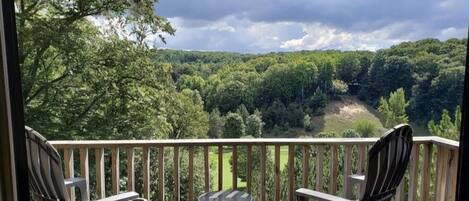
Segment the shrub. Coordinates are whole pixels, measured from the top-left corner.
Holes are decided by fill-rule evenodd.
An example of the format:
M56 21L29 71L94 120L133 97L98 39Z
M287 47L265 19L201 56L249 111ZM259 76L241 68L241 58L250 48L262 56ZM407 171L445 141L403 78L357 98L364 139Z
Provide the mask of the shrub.
M378 126L374 123L367 120L359 120L355 122L354 123L353 127L356 132L357 132L363 137L372 137L376 136L378 128Z

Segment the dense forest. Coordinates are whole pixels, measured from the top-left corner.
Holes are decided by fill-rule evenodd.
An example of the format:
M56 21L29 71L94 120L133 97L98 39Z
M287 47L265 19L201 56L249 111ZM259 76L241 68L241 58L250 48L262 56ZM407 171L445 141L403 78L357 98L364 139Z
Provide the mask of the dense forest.
M60 1L37 1L25 0L16 2L18 39L26 124L38 131L50 140L81 139L169 139L192 138L285 137L300 137L304 135L318 137L366 137L379 135L378 124L357 118L355 126L340 133L322 132L314 119L326 114L325 108L335 101L354 99L360 100L376 111L383 126L387 128L399 123L407 122L424 127L434 135L457 139L461 113L459 107L463 90L466 39L451 39L444 41L429 39L402 43L376 52L327 50L319 51L277 52L262 54L246 54L222 52L202 52L158 49L147 44L147 36L157 36L158 41L165 42L164 34L174 35L176 31L167 20L154 11L155 1L149 0L131 1L122 0ZM182 194L186 196L187 186L185 168L181 174ZM172 176L168 171L165 186L169 192L172 188ZM200 164L196 164L196 181L200 181L202 176ZM202 192L202 182L196 182L195 192ZM181 166L187 167L187 159L181 157ZM241 152L239 161L241 165L246 161ZM138 164L135 172L142 172L142 166ZM137 192L142 189L141 183L136 183ZM267 166L270 170L272 166L270 159ZM259 171L259 166L255 165L254 172ZM156 180L152 180L152 186L157 186ZM173 166L170 159L165 165ZM181 155L186 154L186 150L181 150ZM172 195L168 193L167 197L170 201ZM151 192L154 197L159 192ZM157 165L152 163L152 170ZM273 184L269 179L268 186Z

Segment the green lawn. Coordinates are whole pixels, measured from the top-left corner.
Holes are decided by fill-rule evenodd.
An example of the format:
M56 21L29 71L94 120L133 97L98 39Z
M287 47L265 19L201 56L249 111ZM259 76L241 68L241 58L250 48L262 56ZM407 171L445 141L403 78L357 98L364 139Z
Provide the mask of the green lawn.
M231 147L225 147L223 155L223 189L230 189L232 186L232 175L230 161L232 154ZM218 185L218 153L216 150L212 150L209 154L209 158L211 165L212 169L211 170L215 179L213 181L212 185L212 189L217 189ZM280 149L280 167L282 171L287 163L288 147L282 146ZM238 177L238 188L242 189L246 187L246 182L241 181ZM274 147L268 147L268 150L272 152L272 157L274 157ZM242 167L237 166L241 169Z

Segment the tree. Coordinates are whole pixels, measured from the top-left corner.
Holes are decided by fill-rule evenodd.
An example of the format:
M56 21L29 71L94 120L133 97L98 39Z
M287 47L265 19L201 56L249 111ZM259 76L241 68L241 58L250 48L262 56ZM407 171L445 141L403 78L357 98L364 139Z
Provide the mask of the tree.
M428 123L428 128L431 134L437 136L438 136L449 139L455 140L459 140L460 129L461 123L461 119L462 115L460 106L457 106L455 110L454 117L455 118L451 118L449 111L445 109L442 113L441 118L439 122L436 122L432 120Z
M325 93L324 94L320 88L317 88L313 95L308 98L306 102L307 110L309 114L317 116L323 114L324 111L323 111L327 104L327 96Z
M242 117L244 122L246 122L248 117L249 117L250 113L249 115L249 112L244 104L241 104L236 111L236 113L237 113Z
M226 138L239 138L245 135L245 125L242 118L239 114L230 112L226 115L225 119L224 132L223 137Z
M389 99L387 100L382 97L381 96L380 105L378 109L378 110L384 118L385 120L385 127L391 128L392 127L398 124L402 123L406 123L408 122L408 118L406 113L406 109L409 105L409 103L405 98L405 92L403 88L399 88L396 92L391 92Z
M223 136L224 119L223 118L220 114L219 110L217 109L213 109L209 116L209 126L208 137L213 138L219 138Z
M360 61L358 57L357 57L353 54L348 53L343 56L343 57L339 59L337 66L337 77L341 80L348 84L349 86L353 84L357 83L358 79L358 77L357 77L361 71Z
M271 128L275 125L278 125L283 126L284 123L285 125L287 111L285 106L281 101L275 100L263 113L263 120L266 124L266 127Z
M296 103L290 103L287 108L286 116L286 120L290 126L295 127L303 127L303 119L304 115L303 108L300 104Z
M246 121L246 134L257 138L262 137L262 133L264 122L262 122L262 118L255 114L253 114L249 116Z
M359 134L361 133L359 133L353 129L348 129L342 132L344 133L341 134L343 138L358 138L363 137Z
M312 122L311 121L311 117L307 114L305 114L303 118L303 127L305 130L306 131L312 131L314 130L314 126Z

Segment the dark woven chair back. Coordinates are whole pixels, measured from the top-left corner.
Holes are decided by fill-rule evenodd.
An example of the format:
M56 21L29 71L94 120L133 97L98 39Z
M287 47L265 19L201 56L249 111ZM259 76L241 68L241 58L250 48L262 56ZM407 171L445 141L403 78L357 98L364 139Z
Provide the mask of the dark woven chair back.
M362 201L389 201L395 194L396 190L402 179L406 170L410 157L413 143L412 136L412 130L410 126L405 124L401 124L388 131L380 140L375 143L368 153L368 162L365 188L363 194Z
M42 136L37 132L26 126L27 150L27 159L29 171L29 177L30 189L33 200L44 201L52 200L59 201L69 201L69 199L64 183L63 173L60 156L54 147Z

